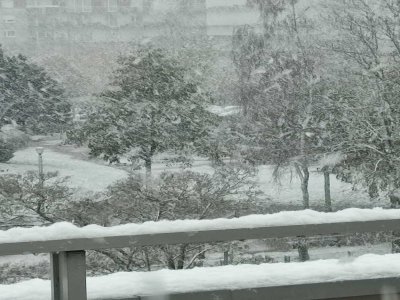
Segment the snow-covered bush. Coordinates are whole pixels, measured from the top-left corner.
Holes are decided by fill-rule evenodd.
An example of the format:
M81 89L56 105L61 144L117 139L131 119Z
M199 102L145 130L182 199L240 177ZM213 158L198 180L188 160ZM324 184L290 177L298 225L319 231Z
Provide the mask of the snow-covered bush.
M63 177L59 177L57 173L53 172L45 173L41 179L36 171L30 171L24 174L5 174L0 176L0 214L6 219L18 215L35 222L52 223L63 220L64 211L68 202L72 194L72 189L66 185L67 178Z
M49 270L50 266L48 261L43 261L36 264L31 263L27 264L23 262L14 261L16 262L2 264L0 267L0 284L12 284L17 282L34 278L49 279Z
M15 150L15 146L9 142L8 142L4 140L0 139L0 163L3 163L8 161L13 157Z
M226 165L215 170L213 174L196 173L192 171L174 172L165 172L151 182L138 175L130 177L110 187L104 200L98 201L98 196L82 201L71 202L68 207L68 216L73 219L75 223L81 226L94 223L99 223L105 226L128 223L138 223L149 221L185 219L203 219L223 217L228 217L257 212L257 206L254 201L257 193L254 189L252 179L254 169L241 165ZM217 246L197 245L183 245L99 251L88 254L88 266L93 274L117 271L150 270L164 267L172 269L192 268L203 258L205 253ZM239 197L241 201L237 201Z

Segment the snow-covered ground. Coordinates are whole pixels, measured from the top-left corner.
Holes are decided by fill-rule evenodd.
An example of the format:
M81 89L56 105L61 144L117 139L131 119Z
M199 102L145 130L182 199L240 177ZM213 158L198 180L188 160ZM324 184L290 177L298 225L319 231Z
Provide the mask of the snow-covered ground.
M334 282L346 280L357 280L375 278L400 277L400 254L376 255L369 254L353 259L340 260L336 259L312 261L304 263L248 265L228 266L213 268L199 268L178 271L164 270L153 272L146 272L116 273L111 275L89 278L87 279L88 299L94 299L126 298L140 295L165 294L226 289L230 290L263 287L325 282ZM40 280L36 279L11 285L0 285L0 294L2 300L45 300L50 299L50 282L46 280Z
M392 251L392 247L391 243L381 243L377 244L367 244L359 246L340 246L342 247L333 246L309 248L310 261L325 259L342 259L340 260L352 259L367 254L376 254L381 255L390 254ZM247 253L243 253L244 251L233 252L233 261L252 260L256 260L257 257L265 258L266 257L272 259L272 263L284 262L285 257L289 257L292 262L298 261L298 250L294 249L289 251L268 251L268 246L264 241L261 240L257 241L248 241L249 248L247 249ZM206 254L206 259L203 266L217 266L224 261L223 253L214 252Z
M264 192L266 199L270 199L271 203L276 204L276 203L290 205L290 206L301 205L302 201L302 194L300 184L300 180L294 172L287 171L283 173L279 181L274 180L273 174L274 166L263 166L259 168L258 181L260 189ZM331 187L331 194L333 206L338 208L349 207L370 207L382 205L382 203L372 202L366 192L360 189L353 189L352 185L348 184L336 179L335 175L330 175ZM309 186L310 202L310 206L323 205L325 196L324 187L324 178L322 172L317 172L316 168L311 168ZM388 203L383 203L384 206Z
M116 181L128 176L127 172L114 166L110 166L99 160L89 160L86 149L57 145L60 141L46 141L41 144L45 147L44 158L44 171L59 171L61 176L69 176L71 186L81 188L87 191L100 191ZM288 171L281 176L280 183L273 179L273 166L260 166L257 178L260 190L264 192L263 197L268 205L273 205L295 207L302 207L302 197L299 180L295 173ZM388 204L386 203L372 203L365 191L353 189L352 185L337 180L334 175L331 175L331 192L333 205L338 208L351 207L370 207ZM8 164L0 164L0 170L7 170L12 173L22 173L29 170L37 171L38 157L34 147L30 147L16 152L14 157ZM324 196L324 176L314 168L311 173L309 187L311 206L323 206ZM179 166L166 164L165 156L160 155L155 159L152 170L155 176L165 171L179 171ZM195 157L191 170L199 172L212 173L212 168L210 162L203 158ZM145 172L143 170L134 172Z
M52 171L58 171L61 176L66 176L70 177L69 181L72 187L78 187L86 191L99 191L103 190L109 185L116 181L127 177L127 172L116 168L88 161L78 159L66 154L58 153L52 150L46 149L43 155L44 167L44 172ZM38 155L34 147L30 147L16 152L14 157L6 164L0 164L0 170L5 170L11 173L23 173L27 171L36 171L38 168Z

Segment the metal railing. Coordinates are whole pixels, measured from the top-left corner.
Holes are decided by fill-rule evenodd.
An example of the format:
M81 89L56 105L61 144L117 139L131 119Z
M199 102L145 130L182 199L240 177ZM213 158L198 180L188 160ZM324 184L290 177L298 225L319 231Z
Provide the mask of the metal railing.
M254 228L239 228L161 233L127 235L123 236L105 236L93 238L83 238L11 243L0 243L0 256L33 253L50 253L51 265L52 300L87 300L85 251L129 247L199 243L221 242L239 240L292 237L303 237L320 235L390 231L400 230L400 219L390 219L388 220L380 220L300 225L258 227ZM210 299L233 300L244 300L315 299L353 299L376 300L381 299L380 293L384 287L390 286L394 295L400 292L400 278L377 278L365 280L351 280L339 282L316 283L235 290L220 290L169 295L169 300L206 300ZM150 297L138 296L124 300L152 299Z

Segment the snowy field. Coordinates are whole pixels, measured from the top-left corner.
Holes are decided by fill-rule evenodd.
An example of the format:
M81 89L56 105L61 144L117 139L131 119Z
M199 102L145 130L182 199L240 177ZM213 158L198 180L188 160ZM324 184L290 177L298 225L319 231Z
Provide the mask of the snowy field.
M296 174L289 171L285 172L278 182L273 178L273 166L263 166L259 168L258 179L259 186L265 195L266 199L272 204L278 203L290 206L301 206L302 202L302 195L300 187L300 181ZM337 180L335 176L331 174L331 194L333 206L337 208L354 207L368 207L381 206L382 203L372 202L366 192L360 189L353 189L352 185ZM311 168L309 185L310 203L311 206L322 206L324 202L324 178L322 172L317 172L316 168Z
M109 185L128 176L128 172L97 159L89 159L86 149L58 145L60 141L47 141L40 144L45 147L44 158L44 171L59 171L60 175L70 177L70 183L72 187L80 188L85 191L102 191ZM280 181L273 180L273 166L260 166L257 177L258 187L265 194L261 196L265 201L266 205L301 209L302 197L299 180L295 173L288 171L281 176ZM370 207L387 205L386 201L375 203L371 202L366 192L359 189L354 190L352 186L336 179L334 175L331 175L331 191L333 206L338 209L349 207ZM14 157L8 164L0 164L0 170L6 170L11 173L22 173L30 170L37 171L38 157L34 147L30 147L16 152ZM311 207L317 207L323 206L324 198L324 179L321 173L312 168L311 170L309 188ZM168 165L165 161L165 156L160 155L155 159L152 170L155 176L165 171L180 171L179 165ZM191 168L194 171L208 173L212 172L212 167L207 159L196 157ZM136 170L135 172L145 172Z
M85 191L92 191L96 192L102 190L109 185L118 180L125 178L128 174L124 171L116 168L78 159L66 154L59 153L46 149L43 155L44 165L44 172L50 172L58 171L61 176L69 176L71 187L80 188ZM0 170L6 170L6 172L15 173L23 173L27 171L36 171L38 168L38 155L34 147L30 147L16 152L14 157L6 164L0 164Z

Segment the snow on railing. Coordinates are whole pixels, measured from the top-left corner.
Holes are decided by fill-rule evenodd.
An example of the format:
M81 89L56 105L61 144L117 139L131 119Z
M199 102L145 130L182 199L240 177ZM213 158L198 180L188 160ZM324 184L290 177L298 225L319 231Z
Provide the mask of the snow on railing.
M50 253L52 270L52 300L87 300L86 281L85 250L183 243L198 243L276 237L307 236L326 234L400 230L400 210L371 209L349 209L334 213L326 213L311 211L284 212L268 215L256 215L232 219L164 221L124 225L106 228L94 225L79 228L67 223L59 223L48 227L16 228L0 232L0 255L9 255L25 253ZM397 279L386 277L400 277L400 257L396 255L379 256L369 255L347 263L336 260L290 264L279 264L255 266L231 266L211 269L207 268L183 271L163 271L148 273L115 274L88 280L88 289L92 299L129 298L142 294L157 292L153 286L163 287L158 278L167 278L164 288L166 294L196 292L201 294L204 300L216 293L222 293L221 299L241 299L234 295L244 289L258 289L258 296L250 299L301 299L299 292L302 288L304 293L310 293L309 288L304 289L306 283L314 284L319 282L325 286L314 286L313 295L321 290L333 290L329 297L322 296L318 299L334 298L337 294L348 297L378 294L381 287ZM50 292L44 287L48 282L35 280L8 287L0 286L0 299L20 299L16 297L2 298L13 289L15 294L32 287L31 299L41 285L41 292ZM284 285L303 285L293 292L296 298L272 296L278 287ZM344 280L346 284L352 283L346 295L340 287L331 285ZM192 295L175 299L196 299L196 293ZM146 287L143 283L151 281L153 288ZM281 295L291 289L278 290ZM214 291L208 295L203 292ZM398 279L396 287L400 288ZM139 276L145 280L140 281Z

